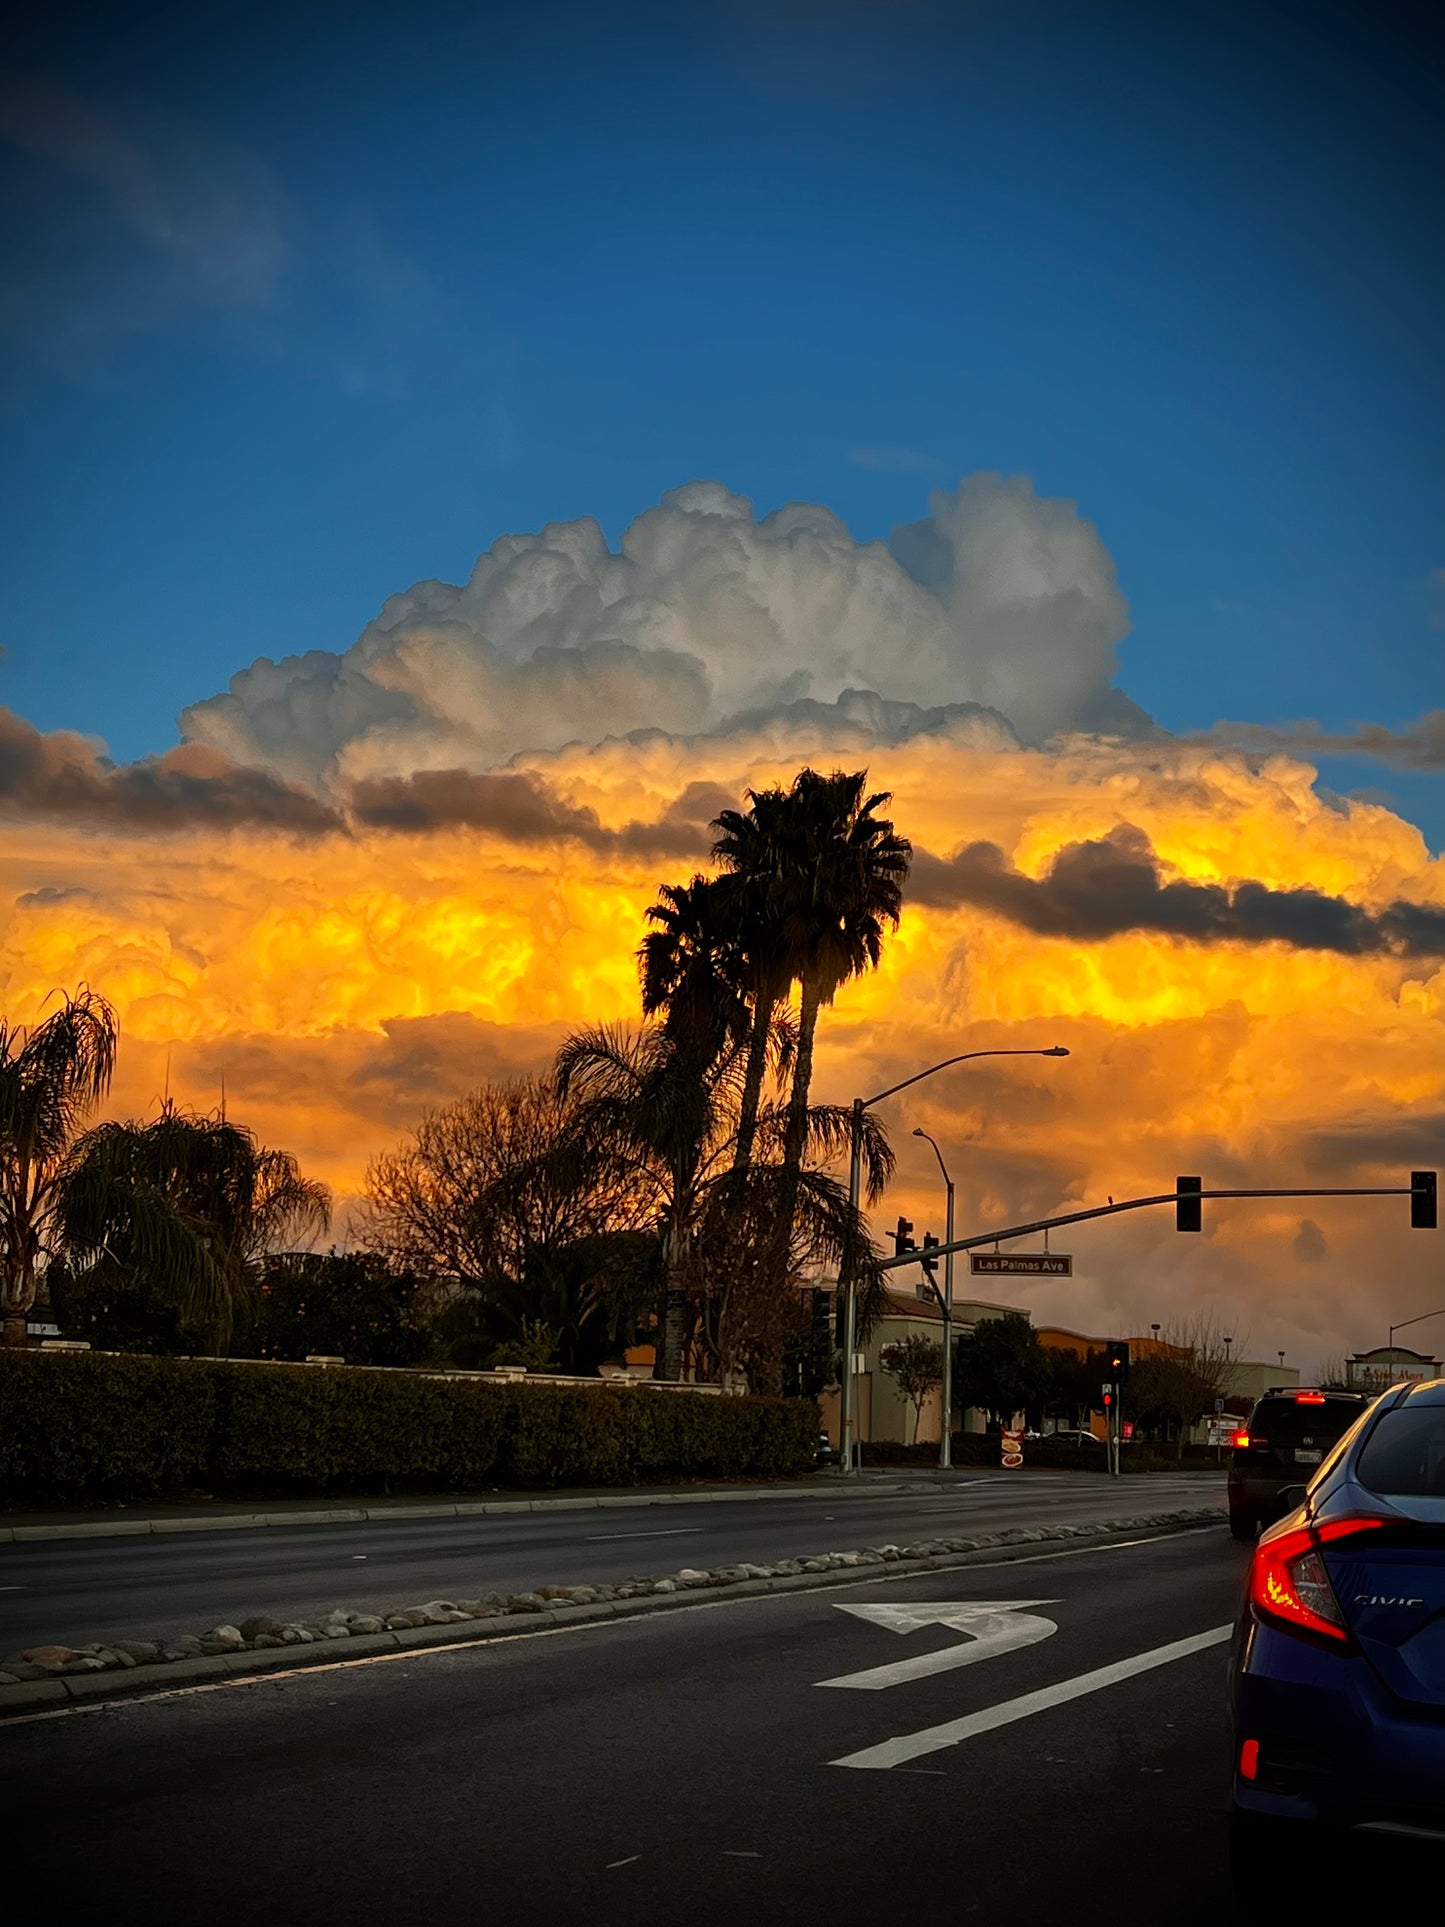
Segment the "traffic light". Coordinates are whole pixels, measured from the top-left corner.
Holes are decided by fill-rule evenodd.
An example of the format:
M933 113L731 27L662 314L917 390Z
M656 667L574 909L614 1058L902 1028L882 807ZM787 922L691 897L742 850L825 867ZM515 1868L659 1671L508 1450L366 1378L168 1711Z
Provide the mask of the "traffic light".
M1105 1385L1102 1392L1103 1408L1106 1413L1111 1412L1114 1402L1115 1394L1112 1385Z
M917 1249L912 1236L913 1223L900 1214L893 1234L895 1245L895 1256L900 1257Z
M1202 1202L1199 1195L1202 1190L1202 1180L1198 1175L1190 1176L1177 1176L1176 1181L1176 1230L1182 1232L1202 1232Z
M1127 1379L1130 1367L1130 1349L1127 1341L1112 1341L1108 1349L1109 1366L1112 1380L1116 1386L1122 1386L1123 1381Z
M933 1234L925 1232L921 1256L921 1263L923 1270L929 1279L935 1279L937 1274L937 1259L930 1254L941 1244L939 1238Z
M1411 1172L1411 1228L1437 1229L1437 1173L1433 1170Z

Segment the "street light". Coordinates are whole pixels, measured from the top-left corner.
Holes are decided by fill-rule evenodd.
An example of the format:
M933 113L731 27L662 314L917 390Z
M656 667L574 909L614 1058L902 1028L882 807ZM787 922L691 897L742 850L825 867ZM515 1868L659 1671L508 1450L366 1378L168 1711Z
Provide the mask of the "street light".
M1389 1340L1387 1348L1390 1353L1389 1368L1392 1372L1394 1368L1393 1349L1393 1339L1396 1331L1438 1316L1445 1316L1445 1308L1392 1324L1389 1328Z
M1039 1049L996 1049L961 1053L932 1066L869 1098L854 1098L850 1118L850 1203L852 1216L856 1220L860 1202L863 1117L868 1108L953 1065L985 1057L1021 1055L1068 1057L1068 1047L1056 1046ZM851 1253L844 1289L844 1357L840 1391L840 1439L842 1470L846 1473L853 1470L854 1349L856 1338L857 1253Z
M953 1253L950 1249L945 1252L945 1272L942 1304L943 1314L943 1352L941 1398L942 1427L939 1458L940 1469L949 1469L951 1464L952 1368ZM946 1187L946 1213L945 1246L951 1246L954 1240L955 1187L936 1141L919 1126L912 1134L928 1142L934 1150Z

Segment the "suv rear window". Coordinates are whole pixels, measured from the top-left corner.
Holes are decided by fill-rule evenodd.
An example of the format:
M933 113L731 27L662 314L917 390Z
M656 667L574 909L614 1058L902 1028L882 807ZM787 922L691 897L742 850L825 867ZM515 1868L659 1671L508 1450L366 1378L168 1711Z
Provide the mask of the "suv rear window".
M1249 1421L1249 1431L1257 1434L1271 1445L1291 1446L1308 1438L1320 1446L1332 1444L1357 1420L1365 1409L1367 1400L1327 1396L1323 1404L1297 1402L1293 1397L1263 1399L1257 1405Z
M1445 1498L1445 1406L1409 1404L1382 1414L1361 1453L1355 1469L1355 1477L1370 1490L1386 1496Z

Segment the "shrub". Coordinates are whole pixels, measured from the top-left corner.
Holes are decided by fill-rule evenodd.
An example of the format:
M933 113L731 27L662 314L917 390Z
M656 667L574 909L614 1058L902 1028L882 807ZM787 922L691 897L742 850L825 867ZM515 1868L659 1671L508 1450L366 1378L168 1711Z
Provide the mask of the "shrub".
M792 1476L812 1469L819 1420L813 1401L715 1397L634 1387L508 1383L408 1372L118 1354L0 1352L0 1489L11 1502L87 1501L166 1496L190 1491L299 1494L387 1487L464 1490L507 1485L629 1484L702 1477Z

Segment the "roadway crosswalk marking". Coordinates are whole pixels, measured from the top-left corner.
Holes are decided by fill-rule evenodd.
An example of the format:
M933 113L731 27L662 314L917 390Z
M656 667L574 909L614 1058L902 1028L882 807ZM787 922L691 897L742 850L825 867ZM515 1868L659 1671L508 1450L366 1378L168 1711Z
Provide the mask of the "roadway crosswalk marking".
M834 1766L880 1770L890 1769L1138 1675L1221 1644L1230 1638L1234 1626L1227 1624L1092 1671L961 1718L891 1739L831 1762Z

